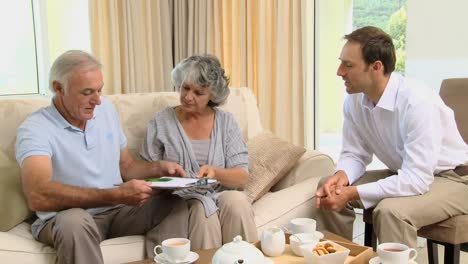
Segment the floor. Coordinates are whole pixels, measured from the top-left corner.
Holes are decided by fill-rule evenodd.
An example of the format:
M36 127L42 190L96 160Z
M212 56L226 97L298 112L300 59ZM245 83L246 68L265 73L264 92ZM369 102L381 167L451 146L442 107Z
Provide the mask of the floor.
M364 243L364 223L362 219L362 214L356 213L356 219L354 225L354 233L355 235L353 239L354 242L363 245ZM424 238L418 238L418 256L416 260L417 264L428 264L428 259L427 255L426 242ZM468 264L468 252L461 251L460 258L460 264ZM439 245L439 263L443 264L443 247Z

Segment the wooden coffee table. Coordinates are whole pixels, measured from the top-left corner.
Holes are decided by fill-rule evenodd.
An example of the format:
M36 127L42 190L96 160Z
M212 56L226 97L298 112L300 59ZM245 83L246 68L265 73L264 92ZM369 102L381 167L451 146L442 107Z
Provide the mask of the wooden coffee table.
M353 264L368 263L368 260L372 257L377 255L369 248L367 249L363 246L356 244L349 240L340 236L324 230L324 239L328 240L332 240L339 243L340 242L356 246L358 248L362 248L365 255L360 257L359 261L353 262L349 262ZM200 264L211 264L211 260L217 249L209 249L207 250L202 250L196 251L200 257L195 263ZM288 261L286 257L281 260L278 260L277 258L273 258L274 264L278 263L285 264L283 263L294 264L300 264L304 263L303 259L298 257L291 257ZM151 264L156 263L151 259L142 260L142 261L131 262L128 264ZM288 246L285 252L292 254L292 252L287 252L290 251L292 250ZM258 242L254 244L258 246ZM288 238L287 241L288 244Z

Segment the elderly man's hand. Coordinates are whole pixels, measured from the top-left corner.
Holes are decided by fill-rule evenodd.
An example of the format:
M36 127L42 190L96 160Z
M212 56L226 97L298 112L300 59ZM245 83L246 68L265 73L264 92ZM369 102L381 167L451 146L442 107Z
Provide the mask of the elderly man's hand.
M138 180L134 179L120 185L119 187L120 193L120 197L118 198L119 202L123 204L136 206L140 206L146 202L154 193L151 187L151 183L147 182L143 180Z

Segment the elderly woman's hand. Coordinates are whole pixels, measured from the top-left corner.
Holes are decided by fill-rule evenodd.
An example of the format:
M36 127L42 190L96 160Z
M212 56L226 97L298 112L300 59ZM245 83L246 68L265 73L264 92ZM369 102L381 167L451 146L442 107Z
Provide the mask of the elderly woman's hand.
M200 169L197 175L197 178L201 178L205 177L209 178L216 179L216 167L209 165L203 165Z
M156 175L163 176L173 176L186 177L186 173L182 167L178 164L174 162L162 160L157 161L152 163L157 165L153 168L157 171Z

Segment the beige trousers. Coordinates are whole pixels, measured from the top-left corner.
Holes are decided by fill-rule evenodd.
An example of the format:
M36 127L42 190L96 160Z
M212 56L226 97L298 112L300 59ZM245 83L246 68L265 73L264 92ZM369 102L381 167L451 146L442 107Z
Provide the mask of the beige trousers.
M381 200L374 209L373 218L374 230L380 243L389 242L396 242L403 243L411 247L417 247L417 230L424 226L438 222L457 215L468 214L468 190L467 181L452 171L446 171L436 176L427 193L420 195L406 197L388 198ZM317 209L316 218L318 228L331 231L347 238L351 240L353 233L353 224L355 217L353 208L363 208L361 201L354 201L349 203L343 210L339 212ZM379 171L369 171L352 185L359 185L379 180L394 174L388 170L383 170ZM324 184L327 178L323 178L319 184L319 188Z
M207 218L205 215L204 207L200 201L193 199L188 200L190 216L189 225L189 237L191 241L191 249L195 250L217 248L228 242L232 242L235 236L241 235L244 241L253 242L258 239L257 230L254 220L254 213L251 205L244 193L237 191L225 191L220 194L218 201L218 206L219 210L217 214L214 214Z
M106 239L130 235L145 235L146 252L148 257L154 257L153 247L165 239L173 237L188 237L188 219L189 215L187 203L180 197L166 193L157 195L140 207L125 206L92 216L85 209L75 208L61 211L41 230L38 240L54 247L57 252L57 263L104 263L100 247L100 242Z

